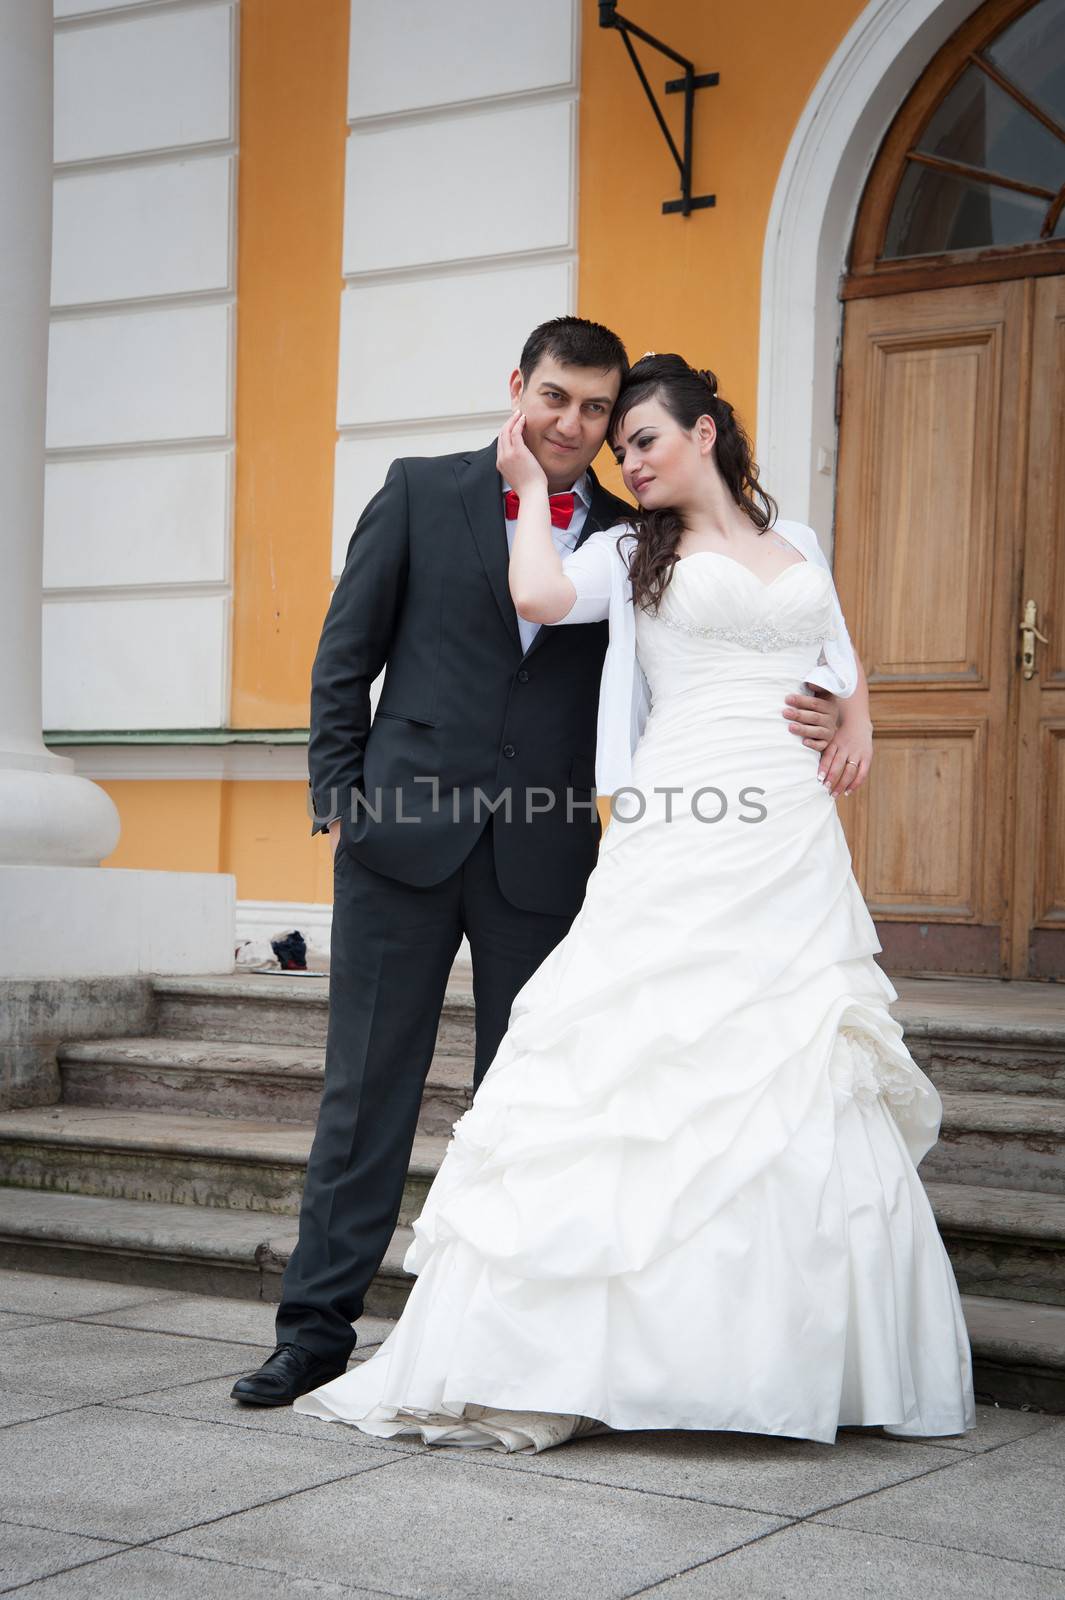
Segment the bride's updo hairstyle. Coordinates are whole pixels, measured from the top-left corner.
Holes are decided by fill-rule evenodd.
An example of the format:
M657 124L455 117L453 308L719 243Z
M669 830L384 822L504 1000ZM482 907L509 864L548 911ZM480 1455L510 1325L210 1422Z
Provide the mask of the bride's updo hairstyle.
M759 482L751 444L730 403L719 394L715 374L707 369L694 369L678 354L647 354L632 366L620 390L610 425L610 438L616 439L626 416L637 406L656 399L685 432L693 429L700 416L709 415L717 430L714 454L718 471L730 495L759 531L764 531L774 523L778 507ZM671 507L653 510L635 509L630 519L638 540L630 568L634 602L647 611L656 611L677 562L677 545L685 526L681 514Z

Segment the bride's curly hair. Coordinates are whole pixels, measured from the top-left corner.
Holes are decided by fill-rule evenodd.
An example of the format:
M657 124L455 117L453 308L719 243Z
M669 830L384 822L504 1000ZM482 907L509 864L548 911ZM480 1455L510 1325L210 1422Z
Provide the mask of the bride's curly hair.
M684 430L692 430L700 416L709 415L718 433L714 448L717 468L734 501L761 533L773 525L777 515L777 504L760 483L750 441L731 404L718 393L716 376L708 369L694 369L680 355L648 353L631 367L622 385L610 422L609 437L615 441L625 418L634 407L655 398ZM634 603L651 613L657 610L677 562L677 545L686 525L680 512L673 508L652 510L634 509L629 520L638 540L630 568Z

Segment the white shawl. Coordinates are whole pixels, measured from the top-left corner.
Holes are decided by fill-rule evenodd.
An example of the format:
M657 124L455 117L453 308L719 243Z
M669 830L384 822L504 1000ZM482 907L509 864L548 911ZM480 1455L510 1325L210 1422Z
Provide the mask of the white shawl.
M626 523L594 532L579 548L563 560L563 570L577 591L573 608L553 626L609 621L609 639L601 680L597 727L596 788L601 795L611 795L631 784L632 756L643 731L650 707L650 691L637 657L635 620L628 566L637 540ZM846 699L854 693L858 679L857 662L833 582L832 588L834 632L823 639L819 661L805 680ZM798 522L778 521L773 527L808 560L832 572L813 530Z

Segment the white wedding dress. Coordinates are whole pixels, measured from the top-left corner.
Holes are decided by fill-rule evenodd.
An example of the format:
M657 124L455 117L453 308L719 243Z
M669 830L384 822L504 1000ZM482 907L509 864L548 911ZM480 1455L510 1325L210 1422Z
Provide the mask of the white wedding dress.
M789 731L782 704L815 664L835 592L828 571L796 561L767 585L732 557L704 551L679 562L657 617L637 613L637 650L653 699L632 772L647 801L642 815L612 820L573 927L516 997L507 1034L470 1110L458 1121L404 1263L418 1277L397 1327L369 1360L296 1402L295 1409L379 1435L538 1451L581 1433L638 1429L736 1430L832 1441L840 1425L881 1425L901 1436L955 1435L974 1425L970 1352L955 1280L915 1166L937 1138L941 1107L937 1091L911 1058L887 1006L897 993L873 957L882 948L855 880L835 801L816 780L819 756Z

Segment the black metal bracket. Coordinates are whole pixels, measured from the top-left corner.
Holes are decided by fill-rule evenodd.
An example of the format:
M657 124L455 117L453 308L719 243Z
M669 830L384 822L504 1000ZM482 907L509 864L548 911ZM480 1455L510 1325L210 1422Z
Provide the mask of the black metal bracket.
M616 13L616 0L599 0L599 26L618 31L679 171L681 188L681 199L663 202L662 211L666 214L679 213L687 217L693 210L715 206L715 195L692 196L692 179L692 142L695 92L699 89L716 86L720 80L717 72L697 74L693 63L632 22ZM638 38L683 68L685 76L665 82L666 94L684 93L684 112L684 153L678 149L643 67L637 55L630 36Z

